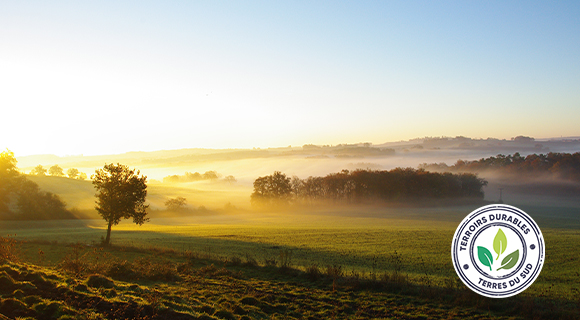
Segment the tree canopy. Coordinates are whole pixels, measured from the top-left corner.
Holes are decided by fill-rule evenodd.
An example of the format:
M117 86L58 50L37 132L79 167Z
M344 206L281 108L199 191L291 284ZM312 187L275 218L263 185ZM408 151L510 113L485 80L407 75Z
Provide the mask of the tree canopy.
M453 165L449 166L444 163L423 164L419 167L427 170L438 171L463 172L478 172L493 171L520 176L531 176L548 175L566 180L580 181L580 152L572 153L561 153L531 154L524 157L517 152L512 155L499 155L472 161L467 161L459 160Z
M26 220L42 220L65 219L71 219L76 217L68 210L66 208L66 203L61 200L59 196L51 192L45 192L41 190L37 184L29 180L24 180L20 186L16 203L18 210L18 214L15 218Z
M67 171L67 173L68 177L73 179L78 178L76 177L80 174L79 173L78 169L74 168L69 168Z
M20 174L16 166L17 162L12 152L6 150L0 154L0 218L11 220L35 220L58 219L70 219L75 217L70 211L66 209L66 204L61 200L59 196L50 192L46 192L41 190L36 183L27 179Z
M291 179L284 174L278 171L277 170L274 174L258 178L253 182L254 190L251 196L251 201L253 205L281 205L286 204L291 200L292 192Z
M16 167L17 161L11 151L7 150L0 153L0 212L6 212L9 210L10 194L16 189L20 182L20 174Z
M207 171L202 174L198 172L191 173L186 171L184 175L172 175L164 177L163 180L164 183L171 183L188 182L192 182L205 180L209 180L214 181L220 178L221 175L215 171Z
M164 203L168 210L174 211L178 211L183 210L186 206L187 202L186 198L179 196L178 197L171 199L169 199Z
M92 177L92 182L97 190L96 197L96 209L98 212L108 224L107 236L103 244L109 245L110 241L111 227L118 224L123 219L133 218L134 223L141 225L150 219L146 218L148 205L144 205L147 194L146 176L139 176L141 172L130 169L124 165L111 163L105 165L103 169L98 169Z
M47 170L42 165L39 165L32 169L30 173L32 175L44 176L46 174Z
M351 172L347 170L330 174L324 177L309 177L303 180L297 177L289 178L277 171L273 175L257 178L254 183L254 191L251 196L252 203L269 205L293 202L298 203L312 203L318 201L347 202L347 203L378 200L406 201L410 199L425 198L484 198L482 189L488 182L470 173L453 174L449 173L436 173L410 168L397 168L389 171L357 170Z
M60 177L64 176L64 173L62 168L58 165L54 165L50 167L48 173L52 176L56 176Z

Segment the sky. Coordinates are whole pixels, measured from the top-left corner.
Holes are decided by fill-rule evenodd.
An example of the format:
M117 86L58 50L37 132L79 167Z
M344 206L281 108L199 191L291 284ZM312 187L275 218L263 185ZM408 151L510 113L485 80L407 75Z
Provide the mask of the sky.
M381 143L427 136L466 136L474 138L509 138L520 135L542 138L580 135L580 1L123 1L1 1L0 8L0 149L11 149L17 157L34 154L89 155L185 148L249 148L366 142Z

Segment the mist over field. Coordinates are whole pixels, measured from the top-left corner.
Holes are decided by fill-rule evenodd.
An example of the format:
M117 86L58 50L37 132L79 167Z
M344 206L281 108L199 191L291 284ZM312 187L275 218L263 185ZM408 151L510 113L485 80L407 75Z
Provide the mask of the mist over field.
M346 170L390 170L396 168L417 168L421 165L432 163L452 165L459 160L469 161L501 154L507 155L518 152L524 157L530 154L554 152L577 152L580 148L580 139L555 139L538 141L456 138L427 138L374 145L367 143L326 146L305 145L300 147L286 147L262 149L188 149L151 152L132 152L116 155L59 157L50 155L17 157L20 170L27 173L39 164L47 168L57 164L65 171L69 168L75 168L89 176L105 163L122 163L136 168L146 175L150 184L148 202L154 210L164 209L164 201L178 196L186 198L189 208L223 209L227 204L244 210L251 209L250 196L253 182L259 177L269 175L278 170L290 177L296 176L303 179L313 176L321 176ZM512 203L557 203L561 205L578 205L576 184L549 176L513 177L490 171L477 174L490 183L483 189L486 201L497 201L499 197L499 188L503 188L503 200ZM64 178L31 176L43 189L52 190L64 198L68 205L84 212L90 212L94 206L94 190L89 180L80 181ZM209 172L216 173L215 179L201 179L202 175ZM186 174L199 174L199 179L183 179ZM232 177L233 181L225 181L228 176ZM172 183L171 176L176 176Z
M580 115L580 1L491 2L367 1L103 1L4 1L0 7L0 216L0 319L272 320L277 319L535 319L580 320L580 140L578 122ZM542 230L532 244L517 240L516 218L505 218L504 232L488 223L476 232L493 231L495 239L464 233L472 260L455 264L449 250L461 221L479 207L504 203L524 210ZM531 249L541 257L525 292L499 300L478 294L459 273L494 267L493 283L480 278L479 289L507 287L503 270L512 270L515 280L526 276Z
M174 317L167 314L210 314L213 319L263 319L281 313L282 307L299 319L307 312L299 311L317 301L319 295L351 293L350 298L336 296L337 307L348 300L353 307L373 297L373 314L392 315L393 308L384 309L384 299L393 294L441 303L443 309L454 306L450 316L430 305L427 312L452 318L474 305L489 304L501 315L523 315L542 319L575 318L576 260L568 257L578 239L580 200L580 139L537 140L525 136L508 140L441 137L419 139L373 145L369 143L245 149L187 149L94 156L30 156L14 158L10 151L2 152L6 183L16 186L4 199L0 228L12 236L0 237L0 259L37 265L44 280L51 269L62 273L60 280L71 284L69 295L79 291L108 302L123 291L122 309L85 306L75 313L88 309L118 319L113 310L127 310L122 318L133 318L142 311L130 309L137 297L125 291L140 286L153 292L179 292L179 298L162 298L165 316L149 310L156 320ZM502 202L519 207L535 219L550 247L550 258L535 283L516 299L514 308L473 294L460 284L449 262L449 242L458 223L470 212L484 205ZM114 224L103 218L102 189L97 190L105 170L117 169L136 175L114 181L137 181L147 192L138 219L120 219ZM0 275L0 281L11 283L7 299L26 291L25 274L28 267L12 264L2 268L15 277ZM277 293L270 298L250 292L259 282L265 290L290 290L308 290L308 300L287 300ZM244 286L244 293L230 291L187 294L186 290L199 290L208 280L214 285L216 280ZM27 297L18 306L23 314L38 315L47 313ZM421 302L403 303L402 307L409 316L417 315ZM533 300L535 304L559 306L533 311L526 307ZM124 193L113 203L122 203L135 195L137 191ZM5 306L10 300L0 300L0 311L16 314ZM147 290L142 295L150 306L155 304ZM475 311L459 318L480 317L478 306ZM199 296L205 296L199 307L192 307ZM101 281L111 290L102 292ZM361 318L374 318L368 312Z

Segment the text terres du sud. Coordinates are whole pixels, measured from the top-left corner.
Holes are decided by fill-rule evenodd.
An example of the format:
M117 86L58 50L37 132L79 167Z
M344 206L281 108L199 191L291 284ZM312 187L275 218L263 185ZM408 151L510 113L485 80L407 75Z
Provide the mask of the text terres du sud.
M492 289L506 289L508 284L508 282L492 282L479 278L479 280L478 284L481 286L485 288ZM519 276L519 277L512 278L509 282L510 287L512 287L520 283L520 278L525 279L532 269L533 268L532 264L528 263L522 271Z
M467 243L475 230L476 230L482 225L492 221L504 221L512 223L521 229L524 234L528 234L530 231L529 227L521 220L516 217L512 217L511 215L503 214L489 214L489 221L484 215L479 219L475 220L467 229L464 233L464 235L461 239L460 246L460 251L467 250Z

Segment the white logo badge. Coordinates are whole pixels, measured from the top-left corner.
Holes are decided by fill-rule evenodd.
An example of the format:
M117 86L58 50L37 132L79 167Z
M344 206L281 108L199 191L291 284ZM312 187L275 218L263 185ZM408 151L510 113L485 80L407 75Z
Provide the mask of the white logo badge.
M540 273L544 262L545 248L543 237L539 228L532 218L520 209L508 205L498 204L484 206L470 213L461 223L457 229L454 236L451 249L453 265L460 279L473 291L484 296L494 298L503 298L513 296L523 291L533 283Z

